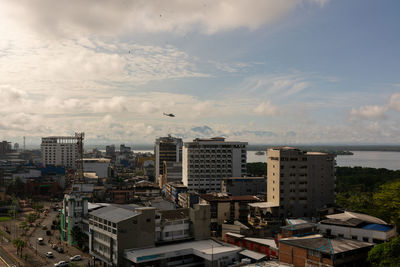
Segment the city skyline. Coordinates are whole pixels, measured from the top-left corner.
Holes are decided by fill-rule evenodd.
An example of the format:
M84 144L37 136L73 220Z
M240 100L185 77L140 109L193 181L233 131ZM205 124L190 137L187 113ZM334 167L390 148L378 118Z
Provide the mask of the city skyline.
M26 136L27 145L39 145L41 137L56 135L70 135L78 131L86 132L86 141L93 144L152 144L157 137L171 134L189 141L197 137L225 136L230 141L245 141L251 144L345 144L394 144L399 142L400 81L399 77L400 61L397 11L400 5L397 1L343 1L323 0L253 1L251 6L247 1L200 1L183 3L179 1L118 1L56 2L9 1L5 0L0 11L0 59L1 139L22 143L22 136ZM174 118L163 116L163 112L176 114Z

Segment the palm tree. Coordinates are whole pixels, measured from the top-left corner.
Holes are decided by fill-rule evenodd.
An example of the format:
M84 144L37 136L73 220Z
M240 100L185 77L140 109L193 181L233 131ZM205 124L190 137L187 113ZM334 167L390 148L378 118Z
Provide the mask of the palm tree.
M22 258L22 250L26 245L25 240L24 242L21 238L17 238L12 241L13 245L17 248L17 255L20 255Z

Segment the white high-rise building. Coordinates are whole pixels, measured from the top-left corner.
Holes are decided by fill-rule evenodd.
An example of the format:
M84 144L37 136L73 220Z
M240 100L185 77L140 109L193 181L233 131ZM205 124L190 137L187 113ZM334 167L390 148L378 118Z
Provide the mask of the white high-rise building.
M78 138L74 136L53 136L49 137L43 137L42 140L41 146L42 162L44 166L48 165L61 166L68 168L76 169L76 161L78 158Z
M230 177L241 177L246 175L246 142L225 142L225 139L221 137L216 137L209 139L194 139L193 142L185 142L183 146L183 153L182 167L183 183L187 186L189 190L197 190L203 192L217 192L221 191L221 182L223 178Z

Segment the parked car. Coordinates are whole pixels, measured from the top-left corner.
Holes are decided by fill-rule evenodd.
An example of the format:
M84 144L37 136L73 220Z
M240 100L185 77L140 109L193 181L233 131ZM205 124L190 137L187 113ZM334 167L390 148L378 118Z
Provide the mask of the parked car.
M55 267L61 267L70 266L69 262L64 261L60 261L60 262L54 264Z
M40 245L43 245L44 243L44 239L40 237L37 239L37 243Z
M46 233L47 236L50 236L51 235L51 231L49 230L47 230Z
M51 247L53 250L57 250L58 248L59 247L55 244L52 244Z
M72 257L71 256L70 261L81 261L82 259L83 258L79 255L76 255Z
M42 230L47 230L47 226L45 225L43 225L42 228Z
M64 253L64 251L62 247L58 247L57 251L60 253Z
M53 258L54 256L52 252L47 252L46 251L45 256L49 258Z

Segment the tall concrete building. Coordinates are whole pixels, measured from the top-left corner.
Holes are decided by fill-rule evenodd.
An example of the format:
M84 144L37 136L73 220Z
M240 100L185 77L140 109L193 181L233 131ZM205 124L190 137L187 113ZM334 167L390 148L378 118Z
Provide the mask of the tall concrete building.
M185 142L183 148L182 172L183 178L183 183L187 186L189 190L198 190L202 192L210 192L221 191L221 180L226 177L241 177L246 175L246 142L226 142L224 138L219 137L208 139L194 139L193 142Z
M41 146L42 162L44 166L48 165L63 166L69 168L76 169L76 161L78 158L78 137L74 136L53 136L49 137L43 137L42 140Z
M315 215L317 209L327 204L334 203L335 193L335 156L324 153L316 152L306 152L290 147L271 148L267 152L267 201L279 206L279 212L281 216L288 217L301 217L303 216L310 217Z
M167 137L161 137L157 139L156 138L154 152L155 150L155 179L158 180L160 175L166 174L167 182L182 182L182 147L183 143L181 138L177 138L169 136ZM164 166L166 166L166 172L164 172Z

